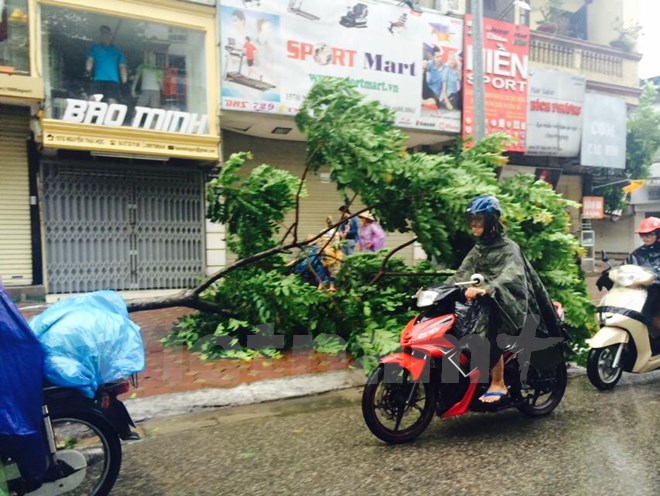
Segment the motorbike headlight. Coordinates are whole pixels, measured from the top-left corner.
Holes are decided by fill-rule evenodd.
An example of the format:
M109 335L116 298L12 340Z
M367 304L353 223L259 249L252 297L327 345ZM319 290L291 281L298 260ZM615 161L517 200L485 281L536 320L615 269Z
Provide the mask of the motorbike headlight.
M418 292L417 297L417 306L421 308L426 307L432 305L439 294L438 292L430 290L423 290Z

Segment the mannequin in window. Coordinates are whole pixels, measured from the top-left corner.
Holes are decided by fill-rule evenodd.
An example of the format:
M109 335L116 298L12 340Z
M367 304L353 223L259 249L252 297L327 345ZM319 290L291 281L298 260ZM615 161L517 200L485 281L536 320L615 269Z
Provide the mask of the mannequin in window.
M139 66L136 71L132 86L132 96L137 97L136 89L140 83L140 91L137 102L137 106L144 106L154 108L160 108L161 104L161 91L163 90L164 76L164 70L158 67L156 63L156 54L150 50L146 54L144 63Z
M86 75L92 76L91 95L99 94L110 103L116 103L121 95L120 83L124 85L127 81L127 73L126 60L122 52L112 44L113 37L111 28L103 24L99 29L100 33L100 42L91 46L87 54L86 67Z
M178 78L178 68L171 62L170 65L165 69L164 74L163 90L162 92L165 106L169 109L179 109Z

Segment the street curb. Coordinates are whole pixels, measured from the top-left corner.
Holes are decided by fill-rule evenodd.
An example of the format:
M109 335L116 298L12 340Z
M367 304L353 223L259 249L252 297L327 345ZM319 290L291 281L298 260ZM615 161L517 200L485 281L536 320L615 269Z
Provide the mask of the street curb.
M331 391L351 388L364 385L367 379L363 370L355 369L297 376L285 378L259 381L230 388L211 388L190 392L162 394L143 398L125 400L125 404L134 422L142 422L156 418L193 413L208 409L261 403L270 401L315 395ZM568 364L567 371L569 377L585 375L586 369L572 362Z
M141 422L154 418L199 412L206 409L253 404L276 400L306 396L337 390L360 386L367 382L363 369L351 369L347 370L260 381L248 384L244 384L231 388L211 388L190 392L162 394L149 397L125 400L125 404L134 421Z

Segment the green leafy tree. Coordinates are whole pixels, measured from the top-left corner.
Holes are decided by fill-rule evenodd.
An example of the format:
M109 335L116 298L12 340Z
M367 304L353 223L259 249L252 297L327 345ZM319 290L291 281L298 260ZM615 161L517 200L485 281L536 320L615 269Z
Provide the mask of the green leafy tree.
M301 248L300 260L306 256L302 248L321 239L299 240L297 227L306 174L327 168L338 189L349 198L360 197L389 231L413 232L434 262L434 267L455 268L472 243L463 214L468 201L477 194L494 194L500 197L506 215L504 221L513 239L517 240L546 284L552 297L564 302L571 326L585 328L593 315L576 262L579 248L576 239L569 234L567 208L574 205L528 174L501 183L497 181L497 170L507 161L501 154L506 137L494 136L444 155L410 154L404 149L405 137L394 125L394 114L376 102L367 101L346 80L322 79L314 85L295 120L307 137L306 167L301 179L262 164L243 179L236 172L249 155L242 153L230 157L220 175L208 185L209 219L225 223L228 239L241 258L183 294L183 302L204 312L185 320L169 341L184 344L208 357L224 356L214 339L231 337L234 344L241 345L264 324L274 324L274 332L289 338L295 334L323 337L319 342L336 349L338 344L325 338L329 333L343 339L348 350L356 357L364 357L366 367L374 364L377 356L396 348L402 327L412 315L407 304L409 296L422 284L441 281L448 272L432 272L430 263L411 269L392 252L364 253L346 258L337 277L337 293L326 293L292 275L292 264L283 262L282 253ZM288 212L296 213L290 226L281 225ZM405 272L425 273L423 278L400 277ZM224 312L210 318L208 313L212 308ZM138 301L129 303L133 309L143 309Z
M657 98L657 89L652 83L648 82L643 87L639 105L630 115L627 122L625 179L644 179L648 177L654 157L660 147L660 113L656 110L655 105ZM603 188L600 193L604 196L605 209L609 212L622 209L627 205L626 196L620 185L613 185Z

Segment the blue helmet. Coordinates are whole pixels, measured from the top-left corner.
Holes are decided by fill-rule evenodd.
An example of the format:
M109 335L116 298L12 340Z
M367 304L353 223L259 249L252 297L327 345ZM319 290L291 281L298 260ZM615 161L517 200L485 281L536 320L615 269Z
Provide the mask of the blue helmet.
M482 214L483 215L494 215L498 218L501 216L502 212L499 201L495 196L489 195L483 195L475 198L470 202L467 208L467 213L474 215Z

